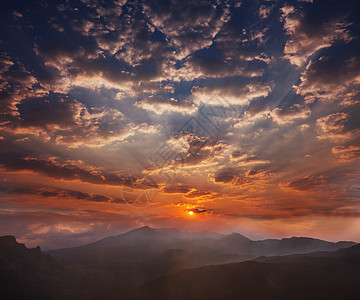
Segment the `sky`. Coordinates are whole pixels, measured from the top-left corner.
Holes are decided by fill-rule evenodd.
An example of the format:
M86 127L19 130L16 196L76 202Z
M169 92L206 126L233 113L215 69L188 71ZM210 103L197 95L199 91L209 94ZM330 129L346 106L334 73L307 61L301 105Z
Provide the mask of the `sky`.
M11 234L27 245L51 249L79 245L145 225L158 228L172 227L187 231L239 232L254 239L308 236L332 241L349 240L360 242L360 21L360 1L306 0L240 0L174 0L160 1L150 0L8 1L1 1L0 35L0 235Z

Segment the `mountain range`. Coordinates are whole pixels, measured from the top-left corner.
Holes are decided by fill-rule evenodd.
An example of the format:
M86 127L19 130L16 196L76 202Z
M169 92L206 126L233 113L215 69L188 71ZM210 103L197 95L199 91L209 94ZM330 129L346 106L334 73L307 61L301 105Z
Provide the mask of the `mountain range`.
M177 299L317 299L322 298L345 299L355 299L360 293L360 246L353 242L342 242L334 243L310 238L296 237L277 240L273 239L253 241L238 233L223 235L209 232L197 233L187 233L172 229L155 229L147 227L142 227L126 233L106 238L84 246L42 252L40 247L29 249L16 241L15 237L9 236L0 237L0 286L2 299Z
M265 256L287 255L299 253L307 253L317 251L332 251L351 246L357 244L353 242L340 242L334 243L316 239L300 237L285 238L280 240L274 239L269 239L257 241L253 241L246 237L238 233L232 233L228 235L223 235L211 232L197 233L188 233L182 232L176 229L155 229L145 226L113 237L109 237L91 244L78 247L48 251L48 253L59 261L68 264L97 265L133 263L145 261L170 249L177 249L185 251L191 256L193 266L197 266L235 262L254 259L260 256Z

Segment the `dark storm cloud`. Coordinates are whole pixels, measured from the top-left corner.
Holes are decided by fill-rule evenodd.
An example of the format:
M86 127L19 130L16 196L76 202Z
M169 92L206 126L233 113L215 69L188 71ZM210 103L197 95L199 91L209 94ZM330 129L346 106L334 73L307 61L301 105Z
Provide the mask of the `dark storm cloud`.
M78 179L82 181L97 184L105 184L122 186L124 184L125 178L114 174L97 172L95 171L83 169L69 162L65 163L61 163L53 159L45 159L25 156L20 153L13 152L9 153L2 153L0 157L0 165L8 171L17 171L26 170L35 172L56 179L73 180Z
M93 201L98 202L106 202L110 201L112 202L121 203L115 199L101 195L96 195L73 190L57 188L53 187L35 186L23 186L0 181L0 192L6 194L28 195L41 197L48 198L71 198L79 200Z

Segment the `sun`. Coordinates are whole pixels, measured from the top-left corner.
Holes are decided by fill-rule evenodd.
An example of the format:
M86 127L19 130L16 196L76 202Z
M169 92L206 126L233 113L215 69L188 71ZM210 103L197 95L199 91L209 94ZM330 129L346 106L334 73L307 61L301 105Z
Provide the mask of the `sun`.
M190 210L190 211L187 212L191 215L195 214L194 213L194 212Z

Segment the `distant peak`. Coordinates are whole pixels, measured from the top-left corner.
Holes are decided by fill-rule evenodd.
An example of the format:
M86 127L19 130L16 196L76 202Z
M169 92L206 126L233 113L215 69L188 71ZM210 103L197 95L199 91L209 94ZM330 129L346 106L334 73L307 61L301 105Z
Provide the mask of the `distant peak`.
M155 229L152 228L148 226L141 226L143 227L139 227L135 229L129 231L124 234L142 233L148 233L155 232Z
M134 230L152 230L152 228L148 226L143 226L141 227L140 227Z
M153 229L151 227L147 226L141 226L143 227L139 227L129 231L125 233L125 234L137 232L143 232L152 231ZM121 233L120 235L122 235Z
M245 241L251 241L250 239L243 235L239 233L235 232L232 233L224 237L226 239L233 239Z
M232 232L229 236L234 236L247 238L247 237L241 234L236 232Z
M291 241L300 240L311 240L316 241L320 241L322 240L308 237L302 237L292 236L294 237L287 238L283 238L280 240L293 240Z

